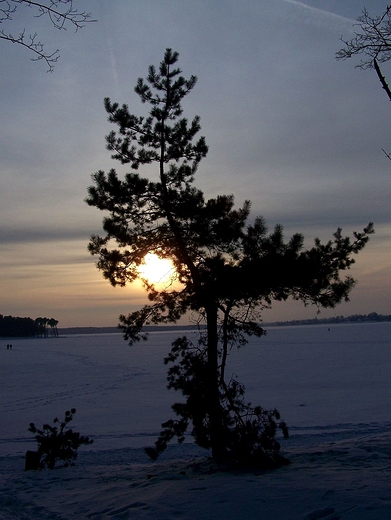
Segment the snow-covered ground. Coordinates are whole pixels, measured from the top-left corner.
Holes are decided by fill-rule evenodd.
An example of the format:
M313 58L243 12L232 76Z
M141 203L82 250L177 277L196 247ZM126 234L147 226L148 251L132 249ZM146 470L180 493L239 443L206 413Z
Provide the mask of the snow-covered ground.
M153 333L148 342L129 348L119 335L73 336L54 339L36 339L0 340L0 519L156 519L264 519L390 519L391 513L391 323L330 326L270 328L266 337L253 342L230 357L230 369L246 385L248 398L255 404L278 408L290 427L291 439L282 442L283 454L291 460L291 465L269 472L223 472L212 466L207 453L188 442L181 446L173 443L157 462L149 461L142 448L153 444L162 422L172 416L170 404L181 397L165 390L165 369L161 362L175 336L171 333ZM24 452L36 446L32 434L27 431L30 421L40 426L73 407L78 410L70 426L95 440L93 445L79 448L79 456L74 467L52 471L24 472ZM8 342L13 344L13 350L5 349Z

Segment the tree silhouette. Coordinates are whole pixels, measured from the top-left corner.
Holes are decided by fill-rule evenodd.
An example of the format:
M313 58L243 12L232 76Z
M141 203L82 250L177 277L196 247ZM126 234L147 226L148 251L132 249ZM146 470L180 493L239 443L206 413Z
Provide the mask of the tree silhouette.
M147 337L143 329L145 324L173 323L190 312L200 325L197 345L186 338L178 338L165 362L172 365L168 373L169 387L182 392L186 402L173 404L173 409L179 418L167 421L154 449L147 450L152 457L157 456L175 435L180 442L189 426L198 444L210 448L214 459L248 463L256 460L264 466L266 460L274 463L280 447L274 437L278 426L287 434L276 410L267 411L244 402L244 386L232 379L226 381L225 374L229 350L234 346L243 346L251 335L260 337L265 333L260 324L262 310L271 306L273 300L285 300L289 297L323 307L332 307L347 299L355 282L352 277L341 278L341 273L354 263L352 256L362 250L373 230L372 223L350 240L338 229L332 240L324 244L317 238L312 249L303 249L303 235L297 233L288 241L284 240L282 226L278 225L269 233L263 219L258 217L248 224L251 205L247 200L241 208L235 209L233 195L222 195L206 200L203 193L193 185L198 164L208 151L204 137L195 138L200 129L200 120L197 115L190 122L182 116L182 100L195 87L197 77L185 79L177 67L178 53L168 48L159 67L150 66L146 80L139 78L135 90L142 102L150 106L149 116L145 117L131 114L127 105L120 106L106 98L105 105L109 120L119 127L105 138L113 157L133 170L121 179L114 169L95 173L85 202L107 213L103 221L104 236L93 235L89 244L90 253L98 256L97 266L112 285L124 286L139 277L138 268L146 253L154 253L162 258L170 258L174 262L179 285L159 289L145 279L144 283L151 304L119 319L126 339L131 343ZM156 179L151 180L136 173L139 167L157 163Z
M34 423L30 423L28 430L33 433L38 444L38 448L37 453L38 457L36 469L42 469L47 468L53 470L58 460L62 462L62 467L66 467L74 465L74 461L77 457L78 448L83 445L93 444L93 441L87 437L82 436L77 432L73 431L68 425L73 419L77 409L73 408L65 413L65 417L61 422L57 417L53 421L54 425L44 424L41 429L36 427Z
M382 86L391 101L391 91L381 71L379 64L387 62L391 59L391 5L388 5L383 13L379 16L374 17L369 14L368 10L364 8L361 16L357 19L358 23L354 25L358 28L353 38L349 40L341 39L345 46L336 53L336 60L344 60L358 55L362 56L357 67L363 69L375 69Z
M0 24L12 23L13 20L20 8L30 8L34 17L47 17L52 26L60 30L65 30L68 26L72 26L76 31L83 27L87 23L97 21L90 18L91 14L84 11L79 11L73 7L73 0L50 0L44 1L20 0L0 0ZM59 57L59 50L46 52L44 45L38 38L37 32L26 34L25 27L21 32L17 33L7 31L3 29L0 30L0 39L20 45L32 52L36 56L31 60L36 61L42 60L48 65L48 72L52 71Z
M53 335L54 337L58 337L58 331L57 326L59 322L53 318L50 318L47 322L48 326L52 329Z
M4 316L0 314L0 337L32 337L36 336L36 331L37 331L35 322L30 318L26 317L22 317Z
M48 335L47 325L49 320L45 317L39 317L35 319L35 322L37 330L37 335L40 337L47 337Z

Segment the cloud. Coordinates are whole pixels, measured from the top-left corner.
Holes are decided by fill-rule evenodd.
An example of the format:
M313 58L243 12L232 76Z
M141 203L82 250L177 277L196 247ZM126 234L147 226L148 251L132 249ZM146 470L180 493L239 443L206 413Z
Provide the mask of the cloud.
M375 75L356 70L353 64L334 61L340 35L351 30L356 2L321 1L259 0L212 2L205 0L166 1L164 5L154 0L116 0L115 10L108 3L86 0L99 22L74 34L53 33L38 19L41 38L61 48L61 57L53 74L47 75L40 63L33 63L14 46L2 47L3 100L0 123L4 131L0 146L0 237L5 255L2 276L7 278L12 267L12 281L23 278L11 295L11 282L0 296L8 314L19 308L34 305L43 279L53 306L57 292L58 304L74 318L70 294L77 300L77 287L84 286L81 298L85 303L91 283L91 299L95 302L107 283L95 269L86 248L90 233L100 233L103 213L84 204L91 173L115 167L121 173L130 169L111 160L103 137L113 129L102 106L104 96L128 105L134 114L146 113L133 89L139 76L146 76L149 64L158 64L167 45L180 52L180 66L185 76L196 73L199 82L184 104L184 115L190 118L199 113L210 152L197 171L196 182L208 198L221 193L233 193L238 203L251 198L253 213L264 215L270 227L280 221L288 232L302 231L310 238L322 233L327 239L339 224L348 232L366 225L369 220L387 224L391 185L389 181L390 164L381 151L388 148L391 120L387 111L387 101ZM114 310L125 313L134 300L131 292ZM377 257L387 265L389 253L383 242ZM93 318L106 325L103 303ZM114 303L101 293L110 314ZM88 320L94 303L88 306ZM61 257L68 267L61 268ZM34 285L35 293L27 292Z

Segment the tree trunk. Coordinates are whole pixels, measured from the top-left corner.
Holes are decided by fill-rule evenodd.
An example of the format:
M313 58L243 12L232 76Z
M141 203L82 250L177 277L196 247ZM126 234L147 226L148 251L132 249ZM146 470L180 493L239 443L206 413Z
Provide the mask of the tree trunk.
M378 76L379 79L382 85L382 87L386 92L389 98L390 101L391 99L391 92L389 87L385 79L385 78L382 74L376 58L373 61L374 67Z
M217 310L217 304L213 301L208 303L206 307L207 323L207 352L208 356L207 361L208 410L210 425L211 446L213 459L220 461L224 459L226 452L224 438L224 431L222 421L222 413L220 404L219 391L218 356Z

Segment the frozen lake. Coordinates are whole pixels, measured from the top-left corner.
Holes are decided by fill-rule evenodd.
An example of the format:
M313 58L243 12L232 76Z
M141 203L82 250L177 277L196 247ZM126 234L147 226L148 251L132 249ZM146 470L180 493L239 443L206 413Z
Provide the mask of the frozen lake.
M151 334L148 342L129 347L120 334L84 335L42 339L12 339L13 349L9 352L5 346L10 340L0 339L1 388L0 403L0 454L20 454L36 444L27 430L30 422L40 426L73 407L78 410L72 425L83 434L94 438L93 450L151 445L160 429L160 424L172 416L170 405L182 396L166 389L166 368L162 362L178 332L156 332ZM226 375L234 374L246 385L248 399L267 408L277 408L288 425L292 436L312 432L356 428L362 425L375 428L390 423L391 397L391 323L356 324L304 326L268 328L267 336L254 340L240 350L231 352Z
M290 427L291 439L282 442L283 453L292 463L272 472L224 472L207 459L208 453L187 442L183 445L173 443L155 463L144 454L143 447L153 444L163 421L171 416L170 404L181 397L165 389L165 370L162 361L177 333L153 333L148 342L129 348L119 334L91 336L72 336L55 339L12 339L13 350L6 349L7 340L0 340L1 391L0 398L0 520L72 520L76 518L162 520L213 520L220 517L230 520L273 518L277 520L388 520L391 516L391 495L389 481L391 466L391 394L390 383L391 361L391 323L346 325L271 328L268 335L231 354L227 375L234 373L246 384L248 397L254 404L278 408ZM37 448L33 436L27 431L30 421L40 426L73 407L78 410L71 425L77 431L94 439L92 446L81 446L75 468L23 472L25 450Z

